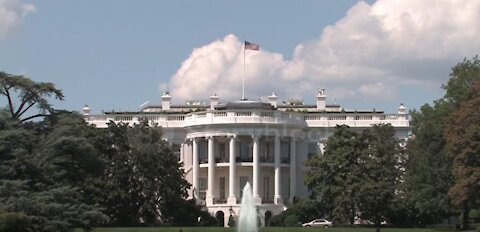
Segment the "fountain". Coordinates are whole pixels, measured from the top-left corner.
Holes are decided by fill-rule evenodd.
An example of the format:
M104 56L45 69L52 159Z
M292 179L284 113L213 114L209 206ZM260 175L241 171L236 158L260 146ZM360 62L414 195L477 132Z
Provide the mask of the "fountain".
M258 231L257 224L257 214L256 207L255 207L252 195L251 188L250 184L247 181L247 183L243 189L243 195L241 201L240 212L238 224L238 232L256 232Z

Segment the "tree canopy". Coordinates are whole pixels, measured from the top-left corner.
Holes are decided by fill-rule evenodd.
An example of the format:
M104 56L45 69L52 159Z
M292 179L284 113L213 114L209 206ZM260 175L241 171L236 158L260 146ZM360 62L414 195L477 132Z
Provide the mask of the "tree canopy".
M360 138L360 134L353 131L347 126L337 126L334 133L328 140L323 156L316 156L311 158L307 163L309 170L305 182L315 196L320 197L323 204L331 210L331 216L338 222L348 222L353 223L358 209L358 194L361 182L360 181L361 170L359 161L364 145Z
M410 216L414 224L419 225L423 225L437 223L454 212L448 193L449 189L453 184L453 178L451 166L451 158L447 155L446 142L443 135L443 131L447 123L445 117L451 113L452 107L444 101L439 101L434 106L426 105L422 106L419 111L411 111L412 138L407 142L406 157L406 162L403 189L405 196L405 207L409 208Z
M59 100L64 100L63 92L55 87L54 83L35 82L30 79L20 75L12 75L4 72L0 72L0 93L6 97L7 103L7 108L12 118L16 118L25 121L39 117L47 116L53 114L55 110L50 103L48 99L52 97ZM31 115L25 116L28 110L35 106L38 110L38 113Z
M445 129L445 136L449 153L453 160L453 172L455 179L455 184L450 188L449 194L453 202L457 206L462 207L465 216L463 219L464 229L468 229L468 214L471 205L479 204L480 198L480 107L480 81L476 81L476 85L472 86L471 99L462 102L459 107L448 119L448 125Z
M473 87L480 81L480 61L477 55L470 59L465 59L453 67L449 81L441 87L446 91L444 97L434 102L432 106L426 104L419 111L412 111L412 130L414 137L408 142L408 162L406 173L407 198L413 203L415 208L418 213L417 217L427 222L434 222L452 213L453 209L450 202L463 212L463 229L468 228L468 205L466 201L459 200L459 184L463 182L463 178L458 177L462 166L457 160L464 155L458 145L454 141L458 142L461 136L457 131L468 130L478 133L477 122L470 120L458 121L458 118L466 119L465 111L473 114L477 106L467 103L478 96L478 89ZM473 141L479 138L471 137L466 139ZM476 207L480 206L477 201Z
M166 222L172 223L176 220L174 216L178 205L182 203L187 195L188 182L183 178L184 174L176 157L170 149L170 145L165 141L161 139L161 128L149 125L147 121L143 121L132 127L122 123L118 124L111 122L105 133L106 148L109 148L106 155L109 159L103 184L103 189L106 194L101 201L105 207L105 211L114 224L121 225L133 225L140 224L140 220L146 223L151 224Z
M110 123L108 129L100 129L88 124L80 114L54 109L49 102L52 98L63 100L63 93L51 83L39 83L22 76L17 76L0 72L0 93L5 97L6 107L0 110L0 219L9 221L5 225L19 222L27 230L44 232L51 231L72 231L75 226L89 230L94 226L103 225L129 226L144 224L150 225L158 223L181 224L194 225L199 215L206 214L191 201L185 200L189 184L184 178L183 168L171 150L172 145L162 139L161 128L143 121L133 127L122 123L118 124ZM36 115L28 112L33 106L40 110Z
M401 175L402 150L399 145L399 141L395 138L395 131L391 125L375 125L371 128L366 129L360 134L354 131L347 126L338 126L332 136L328 138L326 148L323 156L316 156L306 163L310 168L307 175L306 183L315 195L321 199L322 204L326 206L336 223L343 223L348 222L352 224L357 217L373 221L378 229L382 221L387 220L395 201Z

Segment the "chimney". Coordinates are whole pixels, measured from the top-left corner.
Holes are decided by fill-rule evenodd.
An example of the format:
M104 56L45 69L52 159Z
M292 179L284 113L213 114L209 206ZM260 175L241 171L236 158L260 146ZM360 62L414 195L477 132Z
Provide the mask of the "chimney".
M406 114L406 106L405 108L402 102L398 108L398 114Z
M219 96L217 96L216 94L212 96L210 96L210 110L214 110L216 105L218 105L219 101Z
M277 108L277 96L274 91L271 96L268 96L268 102L275 108Z
M398 108L398 110L399 118L402 119L406 120L407 119L406 106L405 108L402 102Z
M84 116L89 116L91 111L91 109L87 106L89 105L85 105L82 109L82 112Z
M326 99L325 90L323 89L320 91L319 91L316 97L317 99L317 110L323 110L323 112L326 108Z
M166 92L162 95L161 100L162 98L162 110L170 110L171 101L171 97L168 92Z

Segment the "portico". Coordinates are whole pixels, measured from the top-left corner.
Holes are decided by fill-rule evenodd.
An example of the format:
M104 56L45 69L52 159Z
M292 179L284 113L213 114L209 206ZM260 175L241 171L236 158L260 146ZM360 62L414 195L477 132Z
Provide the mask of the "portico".
M191 138L193 169L192 188L198 190L194 197L205 201L207 206L218 204L237 205L240 201L242 188L246 181L250 182L252 186L252 193L256 204L271 204L282 205L285 197L291 201L295 195L296 177L296 145L298 138L284 136L253 134L248 135L242 134L227 134L221 135L195 137ZM199 179L207 180L207 188L203 190ZM282 182L289 185L282 187ZM204 200L203 196L202 192L206 192ZM224 194L228 189L228 195ZM273 179L273 187L271 183Z

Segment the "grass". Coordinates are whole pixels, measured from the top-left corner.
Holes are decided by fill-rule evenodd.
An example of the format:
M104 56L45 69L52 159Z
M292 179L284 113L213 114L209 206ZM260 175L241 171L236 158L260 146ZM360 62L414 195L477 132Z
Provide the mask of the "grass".
M204 227L167 227L147 228L99 228L95 229L95 232L178 232L181 230L184 232L236 232L235 228ZM265 228L260 228L259 232L375 232L375 228L329 228L327 229L319 228L283 227L267 227ZM382 228L381 231L384 232L439 232L439 230L431 229L407 228ZM447 230L440 230L443 232L450 232ZM77 230L78 232L82 230Z

